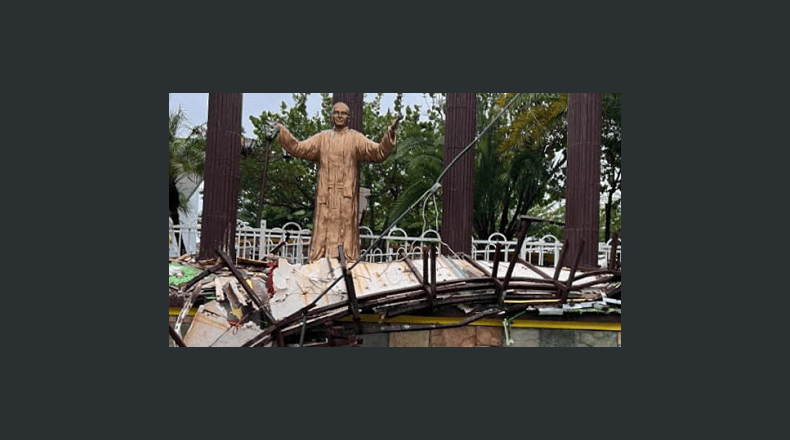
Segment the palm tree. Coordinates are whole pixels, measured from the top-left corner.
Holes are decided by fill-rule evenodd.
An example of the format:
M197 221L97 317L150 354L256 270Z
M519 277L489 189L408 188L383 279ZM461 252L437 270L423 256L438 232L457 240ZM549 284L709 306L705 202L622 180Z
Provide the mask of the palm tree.
M183 179L189 177L202 179L205 156L205 132L202 126L193 127L187 138L178 138L177 134L180 128L187 127L186 115L180 107L178 111L169 113L169 215L175 225L180 224L179 211L186 213L188 208L187 201L187 195L181 194L178 188L178 183Z

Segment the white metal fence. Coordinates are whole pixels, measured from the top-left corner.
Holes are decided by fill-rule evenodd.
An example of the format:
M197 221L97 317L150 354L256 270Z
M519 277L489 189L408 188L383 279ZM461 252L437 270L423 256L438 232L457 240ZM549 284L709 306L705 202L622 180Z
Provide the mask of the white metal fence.
M286 258L293 264L303 264L307 263L311 235L311 231L293 222L287 223L281 227L271 228L263 220L261 228L250 227L248 223L239 221L237 225L236 256L251 259L261 259L282 242L286 241L277 255ZM405 230L394 227L364 259L369 262L381 262L397 260L407 256L414 259L421 258L420 247L430 244L438 246L442 243L439 233L431 228L418 237L409 237ZM555 267L559 259L563 243L550 234L542 237L527 237L518 254L521 258L539 266ZM200 225L170 225L170 236L172 240L169 251L170 257L177 257L184 253L191 254L199 251ZM497 242L501 244L506 261L515 250L517 240L508 240L502 233L494 233L485 240L472 239L472 257L477 260L492 260ZM360 230L361 248L362 253L380 236L373 233L368 227L362 226ZM611 240L606 243L599 243L598 250L599 265L606 266L610 260ZM617 260L621 262L621 246L617 245Z

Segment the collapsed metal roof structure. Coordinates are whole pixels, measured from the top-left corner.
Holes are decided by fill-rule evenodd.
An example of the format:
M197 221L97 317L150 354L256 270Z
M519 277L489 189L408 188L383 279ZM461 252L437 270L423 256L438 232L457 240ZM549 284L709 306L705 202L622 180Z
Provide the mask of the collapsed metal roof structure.
M552 315L583 310L605 312L615 309L619 313L621 301L621 270L614 251L607 268L585 268L578 265L583 246L570 259L565 241L557 268L541 268L513 254L506 260L498 246L493 261L476 261L464 253L453 258L438 256L435 247L423 248L420 260L409 258L383 263L359 262L350 270L339 251L340 259L322 259L307 265L294 265L270 255L267 261L239 260L240 265L265 267L256 277L242 272L225 253L218 251L221 262L206 269L182 287L174 290L185 299L176 327L180 325L186 313L203 291L215 292L215 300L202 305L184 339L171 325L170 332L179 346L230 346L253 347L284 346L339 346L356 345L360 336L376 333L424 330L464 326L486 317L510 318L528 311L534 311L541 315ZM455 316L463 309L462 319L452 324L394 325L381 323L384 319L406 314L425 313L436 315L446 314L451 308ZM362 326L361 314L375 314L381 318L379 324ZM218 277L212 282L200 284L201 280L220 271L229 271L232 277ZM522 229L516 249L521 249L529 220ZM236 316L237 320L229 320L227 308Z

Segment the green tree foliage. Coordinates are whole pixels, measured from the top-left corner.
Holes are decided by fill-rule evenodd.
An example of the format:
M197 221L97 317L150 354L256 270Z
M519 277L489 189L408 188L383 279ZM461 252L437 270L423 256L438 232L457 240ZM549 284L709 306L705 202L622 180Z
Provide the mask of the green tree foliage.
M602 143L601 190L604 197L604 214L601 222L602 228L602 241L608 241L613 231L620 231L620 207L620 199L614 199L621 189L621 93L605 93L602 97L602 113L603 117L602 134Z
M567 94L530 94L521 95L507 113L480 140L475 148L474 203L473 224L475 237L484 238L497 231L511 238L517 233L518 217L524 214L564 222L564 189L567 143ZM397 146L388 159L380 164L361 164L361 186L371 189L372 201L362 223L379 233L404 212L433 185L443 169L443 160L446 94L426 92L428 118L420 117L421 106L402 106L402 94L398 94L393 111L381 114L381 94L366 97L363 106L363 134L377 142L399 112L405 117L399 126ZM265 198L262 217L272 226L281 226L290 220L312 229L316 175L316 163L288 157L276 140L271 145ZM331 94L323 94L320 114L309 116L306 109L307 94L293 94L293 107L282 102L280 112L264 112L258 117L251 117L258 139L251 153L242 158L239 218L254 224L258 209L264 158L268 145L261 129L264 124L280 119L297 138L303 140L330 127ZM603 94L602 165L602 192L615 194L620 188L620 94ZM440 193L424 207L420 204L397 224L414 237L441 220L441 198ZM512 93L477 93L477 120L479 134L516 94ZM536 236L551 234L562 239L562 226L547 224L533 224L529 235ZM619 230L619 200L611 200L610 221L602 220L602 226L611 222L612 230Z
M429 93L432 103L427 110L427 120L420 121L420 107L416 105L414 110L406 106L404 118L399 128L399 138L397 150L390 157L394 170L399 175L389 183L387 203L391 201L386 220L386 224L382 223L382 229L396 220L424 194L433 185L443 169L444 128L444 94ZM413 210L399 222L398 226L413 236L419 236L426 229L435 229L437 223L441 221L441 197L436 196Z
M473 221L475 236L485 238L497 231L511 238L517 233L518 217L527 214L531 208L544 206L552 200L551 194L556 193L561 180L560 174L565 163L563 146L566 142L565 115L567 111L567 94L533 94L521 94L508 112L478 141L475 160L475 209ZM478 98L478 127L485 128L517 94L511 93L479 93Z
M294 105L289 109L285 102L281 103L280 112L263 112L259 117L251 116L257 141L250 154L243 155L241 162L239 219L256 225L263 174L265 155L269 154L268 172L266 178L266 188L261 218L267 220L269 227L277 227L289 222L295 222L307 228L312 228L317 167L316 163L292 157L281 147L278 140L271 143L271 150L263 132L264 125L280 120L297 139L303 140L322 131L330 128L331 96L322 93L322 110L320 115L308 116L306 103L309 93L294 93L293 97Z

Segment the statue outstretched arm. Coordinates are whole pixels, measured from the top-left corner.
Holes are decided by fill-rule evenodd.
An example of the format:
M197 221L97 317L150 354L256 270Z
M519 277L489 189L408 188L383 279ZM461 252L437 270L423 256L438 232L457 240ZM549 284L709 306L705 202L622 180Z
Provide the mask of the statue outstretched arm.
M397 127L403 116L399 116L388 128L385 132L380 143L376 143L364 137L365 141L359 149L360 156L360 160L371 162L382 162L386 159L397 142L396 131Z
M279 130L279 141L281 146L289 153L293 156L313 161L318 161L320 154L320 143L317 135L310 138L304 141L300 142L278 121L277 126Z

